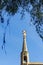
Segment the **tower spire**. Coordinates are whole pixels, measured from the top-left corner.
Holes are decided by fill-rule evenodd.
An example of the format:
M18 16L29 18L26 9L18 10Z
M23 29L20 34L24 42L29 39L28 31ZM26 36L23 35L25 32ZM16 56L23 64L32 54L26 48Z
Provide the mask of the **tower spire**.
M24 29L23 34L23 46L21 54L21 65L24 65L24 63L27 65L29 61L29 56L26 43L26 31Z
M29 51L27 50L26 39L26 31L24 29L23 34L23 46L22 51Z

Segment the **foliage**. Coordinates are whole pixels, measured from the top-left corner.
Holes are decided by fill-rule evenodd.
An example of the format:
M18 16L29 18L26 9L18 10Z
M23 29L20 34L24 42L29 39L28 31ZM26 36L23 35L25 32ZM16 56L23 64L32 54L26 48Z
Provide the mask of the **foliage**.
M24 10L28 12L30 12L32 20L31 18L31 20L34 25L35 25L37 33L38 33L42 40L43 38L43 0L0 0L0 19L1 21L0 22L3 23L4 23L4 19L2 15L2 11L4 10L10 14L8 15L12 14L10 15L16 15L14 14L18 11L19 7L22 7L23 10L21 11L25 11ZM5 37L4 37L3 41L4 40L3 42L5 43L5 39L4 41ZM8 22L8 21L6 22L8 23L7 25L7 27L9 23ZM5 34L3 35L5 36ZM24 15L24 14L23 13L23 15ZM34 22L33 23L33 21L34 21Z

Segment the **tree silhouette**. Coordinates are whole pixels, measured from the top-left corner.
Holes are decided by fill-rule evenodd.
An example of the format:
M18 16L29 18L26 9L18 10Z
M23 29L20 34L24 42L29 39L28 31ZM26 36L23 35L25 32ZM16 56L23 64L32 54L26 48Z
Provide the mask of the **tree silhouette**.
M31 20L34 25L35 25L37 33L38 33L41 39L43 39L43 0L0 0L0 21L3 25L4 23L4 19L2 15L2 11L4 10L10 15L8 16L12 15L16 15L15 14L19 9L20 6L22 9L22 15L24 15L24 11L29 12L31 16ZM5 43L5 34L6 34L5 32L3 39L3 43ZM6 27L6 29L9 23L9 19L8 19ZM34 22L33 23L33 21L34 21Z

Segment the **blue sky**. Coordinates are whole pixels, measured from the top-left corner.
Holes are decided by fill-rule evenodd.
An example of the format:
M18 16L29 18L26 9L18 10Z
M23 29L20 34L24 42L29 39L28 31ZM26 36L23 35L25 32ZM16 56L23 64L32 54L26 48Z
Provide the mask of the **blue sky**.
M13 15L10 19L10 24L8 28L7 26L7 30L5 31L7 31L6 36L6 47L7 55L5 55L4 50L3 52L1 48L3 35L4 29L4 27L3 29L1 25L0 28L0 65L13 65L11 64L16 65L20 65L20 60L21 62L20 58L20 54L22 50L23 40L23 36L22 31L25 30L26 30L27 36L27 44L29 55L30 62L43 62L43 43L41 39L37 33L35 27L32 23L29 22L31 21L30 18L31 20L30 14L29 14L25 12L25 15L23 19L20 19L21 17L20 13L16 13L14 17ZM5 22L4 25L6 23L7 17L8 16L4 16L5 18Z

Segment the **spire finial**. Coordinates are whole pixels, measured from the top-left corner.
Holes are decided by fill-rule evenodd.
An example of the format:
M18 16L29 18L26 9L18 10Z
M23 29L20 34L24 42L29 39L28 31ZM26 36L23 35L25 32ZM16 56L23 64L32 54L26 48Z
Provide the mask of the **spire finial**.
M23 34L25 37L26 35L26 31L24 29Z

